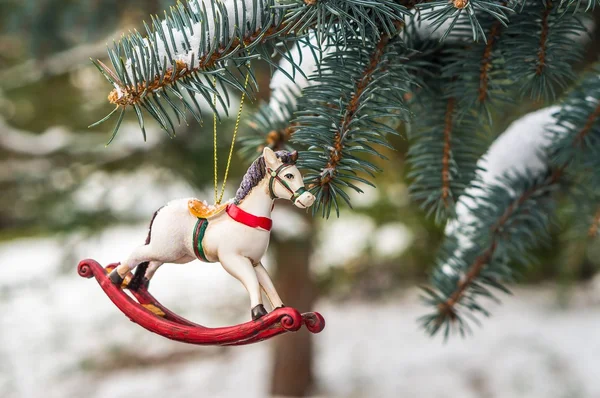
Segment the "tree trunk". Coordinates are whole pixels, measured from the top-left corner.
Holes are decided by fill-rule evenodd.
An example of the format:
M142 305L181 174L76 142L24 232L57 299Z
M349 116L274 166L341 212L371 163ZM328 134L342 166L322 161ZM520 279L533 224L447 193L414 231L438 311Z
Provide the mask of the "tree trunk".
M275 396L298 397L308 395L313 381L313 342L311 333L303 328L295 333L288 333L274 339L274 356L271 386L271 393ZM302 312L311 310L316 298L316 290L309 273L309 258L312 251L311 233L307 236L293 240L279 241L274 241L276 252L276 286L285 305L296 308ZM312 233L312 220L308 220L311 224Z

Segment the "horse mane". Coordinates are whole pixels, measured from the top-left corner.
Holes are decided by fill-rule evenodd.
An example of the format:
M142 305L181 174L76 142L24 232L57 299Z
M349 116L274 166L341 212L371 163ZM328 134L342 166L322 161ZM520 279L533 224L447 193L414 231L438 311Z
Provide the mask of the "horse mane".
M251 165L246 173L243 177L240 186L237 191L233 203L238 204L249 194L251 190L259 184L266 175L266 170L264 157L261 154ZM275 152L276 156L284 163L296 163L292 160L290 152L282 150Z

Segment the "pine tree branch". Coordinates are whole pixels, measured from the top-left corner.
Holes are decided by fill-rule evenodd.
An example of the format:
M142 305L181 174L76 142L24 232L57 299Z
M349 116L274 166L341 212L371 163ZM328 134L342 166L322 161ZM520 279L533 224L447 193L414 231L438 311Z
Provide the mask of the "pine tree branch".
M511 23L503 32L501 40L501 50L506 59L506 68L515 88L524 96L528 96L535 100L556 98L559 90L565 89L570 82L574 80L576 76L572 66L582 59L585 41L581 38L586 34L586 30L582 22L584 17L581 13L574 11L568 14L569 10L555 5L553 1L528 0L523 5L522 10L511 19Z
M487 315L479 306L474 304L474 297L469 297L467 305L462 302L469 290L475 288L475 294L482 294L482 288L477 282L486 268L493 266L493 262L498 260L494 257L499 247L505 245L508 240L515 239L514 231L523 227L520 222L530 223L532 219L531 213L537 207L540 199L548 200L547 194L560 184L566 175L565 171L568 166L564 165L553 170L549 177L536 181L509 203L503 212L489 228L487 232L480 230L482 234L489 234L489 239L485 249L480 248L481 252L465 269L464 274L456 280L456 286L449 292L444 292L447 298L436 303L437 313L433 316L424 318L426 328L433 334L446 322L456 321L459 316L458 305L480 311ZM501 288L498 280L488 278L482 281L497 288ZM546 224L534 223L541 231L547 229ZM520 184L513 182L503 184L507 186L514 187ZM525 234L533 239L536 233L532 231ZM515 254L509 257L516 260ZM491 297L486 291L485 296ZM524 207L527 211L521 211ZM531 246L536 245L532 241ZM491 196L488 200L492 202Z
M412 198L417 201L429 216L433 215L435 222L440 223L453 216L456 200L462 193L475 174L477 160L487 146L486 134L473 135L472 131L482 130L477 115L472 112L463 112L459 105L459 99L447 88L455 86L453 81L450 85L439 79L427 83L438 90L423 90L415 94L415 98L411 108L415 115L410 125L409 136L410 145L408 153L408 162L411 167L407 177L412 180L409 188Z
M528 252L548 236L553 203L552 192L561 187L569 187L568 191L577 204L579 218L584 213L587 225L587 233L597 233L598 225L597 191L591 194L584 188L596 189L597 183L580 178L600 166L597 155L600 145L600 79L597 67L563 102L559 112L553 115L550 130L542 129L547 134L545 139L531 142L539 146L528 148L526 152L536 152L543 151L550 156L545 161L549 170L546 176L537 172L511 170L495 183L490 183L490 175L485 178L486 182L474 181L472 185L479 188L479 194L469 209L471 217L462 228L470 228L468 234L456 241L448 240L431 279L436 289L425 288L426 302L435 307L435 312L422 318L423 325L431 334L435 334L444 326L446 335L455 324L462 334L467 327L462 315L472 317L473 312L488 315L487 311L478 303L478 297L494 298L489 287L507 291L502 283L512 281L515 272L513 263L530 264ZM593 202L595 217L591 221L586 202ZM460 230L460 226L455 226L454 230Z
M541 3L537 1L527 2L524 10L507 29L501 21L492 16L479 16L479 23L488 40L473 44L470 32L470 22L466 20L457 22L450 37L452 41L440 55L438 62L442 64L442 77L436 76L426 81L429 87L441 87L438 92L430 93L423 91L416 94L418 105L412 108L417 117L411 129L411 145L409 150L410 178L415 178L410 187L412 195L430 215L434 213L436 222L442 222L453 215L455 200L462 193L474 174L476 162L488 143L489 136L471 133L492 126L492 105L513 101L511 91L518 81L518 90L534 90L539 93L553 91L556 80L566 82L567 78L561 78L572 72L572 62L577 56L580 43L567 50L567 44L573 42L581 32L580 17L573 15L560 15L555 8L543 6L544 14L540 11ZM448 107L447 100L455 98L453 128L449 134L450 119L440 111ZM539 65L543 65L540 76L536 78ZM541 40L543 51L539 52ZM513 74L522 74L518 79Z
M456 305L459 304L465 293L474 283L480 275L482 271L491 261L500 243L500 239L510 238L506 236L505 227L510 223L511 228L515 228L519 227L518 223L513 222L512 218L518 209L522 208L524 204L558 183L563 173L563 169L558 169L553 172L549 178L541 181L522 193L513 201L508 206L504 212L490 229L491 237L491 241L488 247L467 267L467 271L458 284L455 290L448 299L438 305L438 309L440 316L440 322L446 319L455 319L457 316Z
M346 106L343 112L344 116L341 121L339 130L335 135L333 148L330 151L329 160L325 168L329 172L317 182L323 187L328 186L336 173L343 156L345 139L352 130L351 125L359 109L368 98L363 97L363 94L373 79L374 74L381 63L385 48L388 44L390 40L390 35L383 35L378 42L367 66L361 73L355 82L355 89L351 95L351 99Z
M508 80L503 55L499 48L504 26L501 22L490 16L481 16L480 21L482 29L486 35L487 41L473 42L466 21L458 23L450 37L453 41L453 45L448 48L443 59L446 63L443 67L442 75L450 81L448 89L450 94L458 100L461 115L472 111L487 116L487 124L491 123L492 116L491 105L510 102Z
M343 48L323 58L319 74L310 77L316 84L304 90L296 120L298 127L292 142L309 147L308 151L301 153L299 165L307 170L305 181L318 198L312 212L322 211L323 216L328 217L333 207L339 215L338 196L350 205L350 200L344 190L349 188L359 192L363 191L354 183L359 182L372 185L370 181L357 174L364 173L369 176L378 171L378 167L357 155L362 153L382 157L379 151L375 150L372 145L388 146L384 134L395 134L394 130L381 122L387 119L407 117L403 96L410 85L411 78L405 67L407 56L410 52L398 36L382 35L378 40L364 42L362 37L350 38L345 37L330 45Z
M221 108L227 110L229 100L225 86L229 85L250 95L252 90L243 86L243 76L250 74L252 83L256 83L249 61L258 57L275 69L279 66L270 59L275 53L289 58L289 50L284 41L303 39L309 30L315 30L320 38L334 31L345 36L360 34L363 40L381 37L380 29L390 35L395 29L395 24L407 13L406 8L391 0L367 3L361 0L323 0L308 4L301 0L230 0L225 3L215 0L191 0L187 8L180 4L171 8L170 16L165 12L164 21L152 18L152 28L145 24L147 37L135 32L124 38L109 53L114 72L99 62L94 63L114 88L108 99L121 109L118 120L122 120L125 109L133 107L145 136L142 107L170 134L174 134L174 125L166 108L178 117L188 111L200 122L203 116L194 96L204 97L216 113L218 108L212 105L211 96L215 93L217 83L225 93L225 100L217 94ZM238 70L237 76L225 67L229 64ZM112 137L118 132L118 121Z
M424 327L431 335L435 334L444 326L446 338L452 327L456 326L462 335L469 330L463 316L478 322L473 313L489 314L478 301L480 297L494 299L490 287L509 293L507 289L500 283L512 281L514 271L508 266L509 262L527 264L531 261L527 255L527 251L538 245L540 241L548 241L548 215L551 210L552 201L550 195L557 187L561 173L556 171L551 176L538 178L528 174L522 174L506 177L501 184L486 187L487 194L477 209L477 231L471 236L479 242L471 247L462 249L448 241L444 252L449 258L440 262L441 266L435 270L432 279L436 290L428 288L424 289L427 294L425 301L435 308L434 312L421 318ZM519 192L516 196L508 192L507 185Z
M486 33L482 22L491 17L506 26L509 21L508 14L514 11L512 8L506 6L506 1L495 2L476 0L454 0L450 1L442 0L433 0L424 2L416 5L417 9L424 10L422 20L431 21L434 32L446 25L447 27L442 35L441 40L445 40L453 31L461 32L460 25L467 25L472 36L472 41L486 41Z
M502 58L497 45L502 26L501 22L492 17L482 16L479 20L488 40L473 44L468 21L463 21L457 24L451 37L452 45L440 54L442 74L427 82L430 87L440 87L438 92L423 91L417 94L418 105L412 109L417 116L410 134L411 144L409 151L410 178L415 178L410 187L412 195L430 215L434 214L435 221L440 223L453 216L456 199L460 196L475 174L477 160L488 145L490 136L485 134L473 134L473 131L485 132L491 121L491 111L488 105L497 100L508 101L505 91L507 79L502 65ZM485 118L481 117L482 113L487 115L487 126Z

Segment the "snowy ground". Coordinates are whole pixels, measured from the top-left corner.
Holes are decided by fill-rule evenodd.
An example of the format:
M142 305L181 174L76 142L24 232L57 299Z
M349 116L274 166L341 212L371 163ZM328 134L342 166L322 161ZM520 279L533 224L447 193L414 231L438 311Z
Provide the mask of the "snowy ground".
M58 241L49 239L21 240L0 245L0 398L70 397L109 398L139 396L150 397L266 397L270 367L270 343L232 348L195 347L169 341L147 332L129 321L112 305L93 280L84 280L76 275L74 259L60 258L65 245L73 245L74 258L92 257L104 263L118 259L144 238L144 226L115 229L95 239ZM320 302L317 307L327 318L326 330L316 337L316 368L318 397L522 397L533 398L600 397L600 303L592 286L582 288L565 308L557 304L556 290L551 288L517 289L514 297L506 297L502 306L492 306L494 315L467 340L453 339L447 344L425 337L414 320L424 312L414 289L379 303L346 302L342 303ZM151 290L168 306L193 320L212 326L230 324L247 318L247 298L242 286L217 265L196 263L186 265L165 265L157 275Z

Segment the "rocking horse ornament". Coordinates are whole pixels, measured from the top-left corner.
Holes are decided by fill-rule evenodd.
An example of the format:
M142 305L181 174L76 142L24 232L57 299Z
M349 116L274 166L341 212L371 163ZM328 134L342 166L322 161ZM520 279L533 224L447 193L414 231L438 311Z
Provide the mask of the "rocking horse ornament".
M285 306L261 260L268 248L272 223L270 216L276 199L290 200L301 209L309 208L315 200L315 196L306 190L301 174L295 165L298 157L297 152L273 151L268 147L263 150L263 155L254 161L245 175L234 199L220 205L210 206L196 199L181 199L172 201L157 211L152 219L145 244L135 249L125 261L103 268L93 260L83 260L78 267L80 275L90 278L94 276L112 301L132 320L149 330L175 340L197 344L239 345L260 341L284 332L298 330L304 323L312 333L319 333L325 325L321 315L317 313L300 314L297 310ZM206 262L220 262L226 271L241 282L249 293L251 321L240 325L222 328L207 328L193 323L174 314L159 303L148 291L149 284L158 268L165 263L187 263L196 259ZM262 302L261 288L265 293L274 310L268 314ZM126 294L122 289L128 289L138 302ZM135 268L135 275L130 274Z

